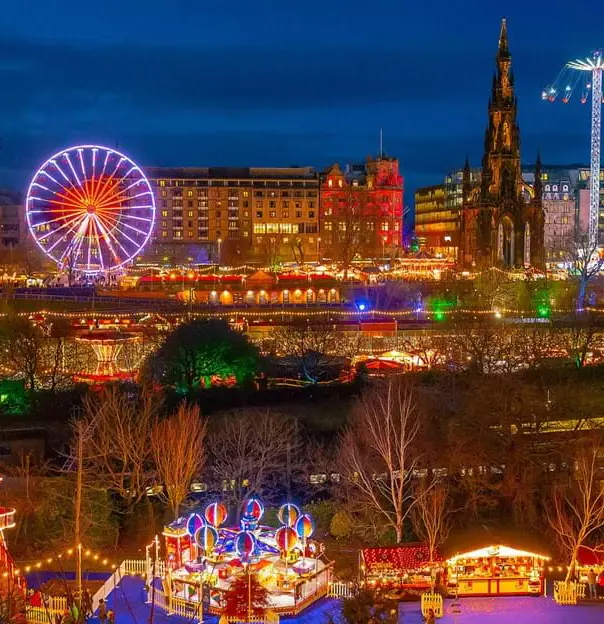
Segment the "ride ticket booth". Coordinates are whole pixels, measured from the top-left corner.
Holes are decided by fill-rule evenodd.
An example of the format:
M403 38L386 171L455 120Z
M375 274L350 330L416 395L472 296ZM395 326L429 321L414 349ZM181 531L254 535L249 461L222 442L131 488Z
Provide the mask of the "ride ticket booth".
M446 560L446 582L448 593L459 596L494 596L517 595L542 595L544 591L544 563L551 558L544 555L516 549L502 545L495 545L456 555Z

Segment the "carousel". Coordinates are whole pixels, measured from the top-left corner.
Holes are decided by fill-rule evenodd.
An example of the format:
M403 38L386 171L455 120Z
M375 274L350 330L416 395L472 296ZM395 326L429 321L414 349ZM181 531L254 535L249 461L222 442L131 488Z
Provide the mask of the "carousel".
M265 509L259 499L251 498L245 501L239 526L227 526L228 510L222 502L215 502L208 505L202 513L195 513L182 517L165 527L163 534L166 548L167 570L163 582L163 591L169 597L187 601L194 606L202 602L211 614L226 614L229 594L236 582L247 577L251 587L251 576L268 591L265 609L281 615L296 615L327 593L331 577L333 564L323 559L323 545L311 538L315 529L313 519L289 502L278 510L279 528L273 528L260 524Z

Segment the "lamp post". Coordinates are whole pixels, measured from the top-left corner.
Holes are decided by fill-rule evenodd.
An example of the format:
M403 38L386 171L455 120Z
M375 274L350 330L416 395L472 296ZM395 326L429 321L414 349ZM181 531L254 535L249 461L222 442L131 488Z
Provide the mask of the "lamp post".
M223 239L219 238L217 240L217 253L218 267L220 267L221 263L221 248L222 240Z
M321 250L320 252L321 237L317 237L317 260L319 264L321 261Z
M384 262L385 256L385 252L386 236L382 236L382 262Z

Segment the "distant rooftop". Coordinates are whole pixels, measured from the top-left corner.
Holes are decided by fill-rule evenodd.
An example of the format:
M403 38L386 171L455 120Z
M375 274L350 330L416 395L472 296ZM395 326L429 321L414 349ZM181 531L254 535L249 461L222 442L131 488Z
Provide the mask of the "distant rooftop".
M317 174L314 168L309 166L299 167L187 167L183 168L161 167L148 167L144 169L147 176L153 179L186 179L190 180L197 179L231 179L235 180L248 179L307 179L316 178Z

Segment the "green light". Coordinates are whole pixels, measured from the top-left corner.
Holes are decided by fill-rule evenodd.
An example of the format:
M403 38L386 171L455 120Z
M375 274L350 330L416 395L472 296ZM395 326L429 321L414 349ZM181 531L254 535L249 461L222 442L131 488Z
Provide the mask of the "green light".
M436 311L434 314L434 316L435 320L440 321L444 320L445 318L445 313L441 311Z
M537 307L537 316L540 318L549 318L551 315L551 308L547 305L544 304Z

